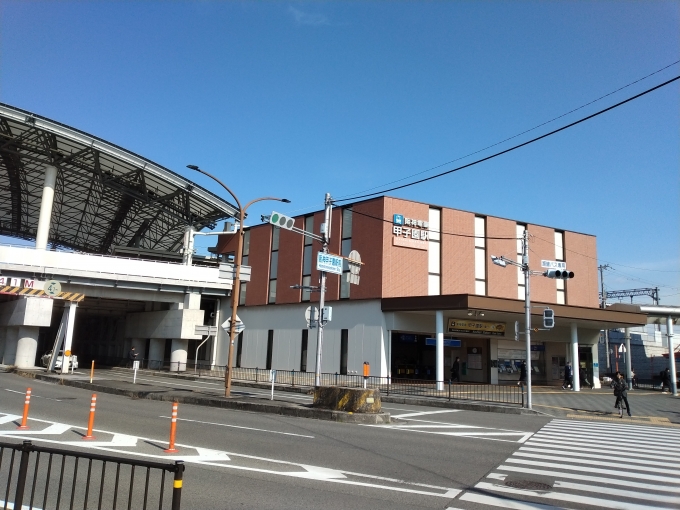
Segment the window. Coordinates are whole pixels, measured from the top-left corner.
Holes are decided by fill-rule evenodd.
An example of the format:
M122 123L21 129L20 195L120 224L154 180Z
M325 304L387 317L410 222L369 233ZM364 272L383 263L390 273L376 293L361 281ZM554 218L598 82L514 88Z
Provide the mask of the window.
M241 266L248 266L249 256L250 230L246 230L243 236L243 248L242 259ZM239 297L239 306L245 305L246 301L246 294L247 282L241 282L240 286Z
M272 360L274 340L274 330L268 330L267 354L266 357L266 369L272 369Z
M305 328L302 332L301 347L300 370L302 372L307 372L307 360L308 342L309 330Z
M341 255L347 257L351 251L352 225L352 209L343 209L342 214L342 226ZM346 299L350 297L350 284L348 280L350 271L348 262L343 260L343 274L341 275L340 286L340 299Z
M237 340L237 344L236 363L236 368L241 367L241 362L243 343L243 331L238 334Z
M555 257L555 261L564 261L564 233L560 231L554 231ZM556 279L556 293L557 291L556 300L557 304L566 304L566 297L565 280L561 279Z
M341 346L340 359L340 375L347 375L348 351L348 329L341 329Z
M278 259L280 228L278 227L273 227L272 240L272 244L270 262L269 290L268 297L268 303L276 303L276 287L277 281Z
M520 224L516 224L517 250L517 259L518 263L522 264L523 243L524 233L526 229L526 225ZM517 268L518 280L518 299L525 300L525 283L524 274L520 266Z
M428 258L428 295L441 295L441 209L430 208L428 221L429 225Z
M475 246L475 294L480 295L486 295L486 267L487 267L485 239L486 233L486 218L476 216L474 220Z
M303 286L311 286L312 258L313 254L312 249L313 238L304 235L303 254L302 283ZM314 218L313 216L309 216L304 219L305 225L305 231L313 233ZM310 301L311 297L310 291L303 289L301 295L301 301Z

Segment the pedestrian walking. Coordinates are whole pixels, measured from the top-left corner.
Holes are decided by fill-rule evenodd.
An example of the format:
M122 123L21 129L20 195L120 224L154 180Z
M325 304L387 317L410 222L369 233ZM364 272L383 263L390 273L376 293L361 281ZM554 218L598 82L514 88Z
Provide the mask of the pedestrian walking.
M520 367L520 376L518 381L518 385L520 386L522 393L524 390L524 386L526 385L527 381L527 375L526 362L522 362L521 366Z
M460 358L456 357L454 362L451 368L451 382L455 381L459 383L460 383Z
M128 354L128 358L127 362L126 367L129 368L133 366L138 354L134 346L132 346Z
M661 377L661 384L662 382L661 389L663 393L666 386L670 392L671 388L670 375L670 370L671 369L667 368L665 370L661 371L660 375Z
M636 389L638 388L638 382L636 374L634 368L631 367L631 371L632 383L633 388Z
M592 384L588 379L587 373L585 369L586 368L581 367L579 371L579 378L581 383L586 386L589 386L591 390L593 389L593 385Z
M633 417L632 416L628 400L627 399L627 392L628 386L623 376L620 372L617 372L613 381L612 386L614 390L614 394L616 397L615 408L617 408L621 419L623 416L623 405L624 403L629 417Z
M572 369L571 362L567 362L567 363L564 370L564 383L563 381L562 389L566 389L566 387L572 387L573 381L573 373Z

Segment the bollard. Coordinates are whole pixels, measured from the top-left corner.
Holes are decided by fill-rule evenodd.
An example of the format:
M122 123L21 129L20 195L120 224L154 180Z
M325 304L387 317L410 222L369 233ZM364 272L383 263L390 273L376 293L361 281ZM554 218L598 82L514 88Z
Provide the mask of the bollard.
M172 510L180 510L181 500L181 496L183 481L183 472L185 467L182 461L176 461L175 466L175 474L173 482L173 489L171 507Z
M93 381L94 369L95 362L93 359L91 365L90 379L90 383L91 385Z
M90 408L90 412L88 421L88 425L87 434L81 439L86 440L91 440L96 438L92 434L94 422L95 415L96 401L96 393L92 395Z
M171 418L170 436L168 449L164 450L165 453L176 453L179 451L175 447L176 424L178 407L178 403L174 402L173 404Z
M25 396L25 400L23 413L21 425L16 429L22 430L26 430L30 427L27 426L27 421L29 410L30 401L31 395L31 388L27 388Z

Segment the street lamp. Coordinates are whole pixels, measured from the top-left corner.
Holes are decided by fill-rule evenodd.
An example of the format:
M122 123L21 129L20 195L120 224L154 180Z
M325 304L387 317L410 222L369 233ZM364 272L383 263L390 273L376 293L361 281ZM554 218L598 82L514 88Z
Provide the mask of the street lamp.
M232 291L232 312L230 326L230 337L227 366L225 372L225 397L230 397L231 387L231 371L233 355L233 349L236 330L237 312L240 290L240 274L242 258L243 242L243 237L244 233L243 228L245 212L251 204L261 201L278 201L289 204L291 200L272 197L263 197L252 200L242 207L240 202L236 195L218 178L194 165L187 165L187 168L197 171L211 178L217 182L233 197L237 204L239 212L239 223L237 248L234 265L235 269Z

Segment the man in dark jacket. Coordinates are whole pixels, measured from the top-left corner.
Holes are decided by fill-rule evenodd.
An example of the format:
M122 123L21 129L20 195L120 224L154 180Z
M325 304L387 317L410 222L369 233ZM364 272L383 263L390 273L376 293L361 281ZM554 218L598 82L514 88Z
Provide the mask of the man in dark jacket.
M522 393L524 390L524 386L526 385L527 381L527 371L526 362L522 362L521 366L520 367L520 375L519 379L518 384L520 386Z
M621 419L623 416L623 412L622 403L625 403L625 407L627 411L629 417L632 417L630 407L627 398L627 393L628 385L621 373L617 372L616 376L612 383L612 386L614 390L614 395L617 397L615 405L615 408L618 408L620 417Z
M585 368L580 367L579 372L579 378L581 383L585 386L589 386L591 390L593 389L593 385L589 382Z
M662 382L661 390L663 391L666 386L670 392L671 386L670 368L666 368L665 370L661 372L661 376Z
M566 387L573 387L572 384L573 374L571 364L571 362L567 362L567 363L564 370L564 381L562 387L562 389L566 389Z
M126 366L129 368L133 366L135 361L137 357L137 353L135 347L133 346L132 345L131 349L128 354L128 360Z
M451 368L451 382L456 381L456 382L460 383L460 379L459 375L460 371L460 358L456 357L454 362Z

